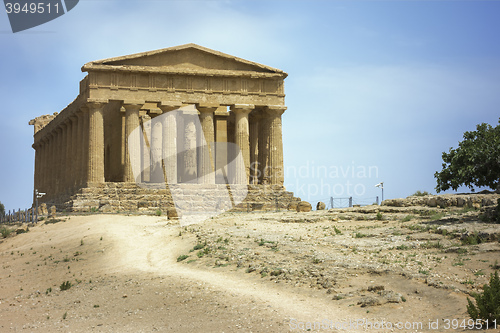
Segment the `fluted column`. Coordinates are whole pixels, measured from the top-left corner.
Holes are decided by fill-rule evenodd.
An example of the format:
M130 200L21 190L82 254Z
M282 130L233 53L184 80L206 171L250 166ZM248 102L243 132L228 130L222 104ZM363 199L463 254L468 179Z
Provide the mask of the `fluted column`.
M164 172L166 182L170 184L175 184L178 182L177 177L178 154L177 153L177 120L176 113L170 112L181 107L181 104L171 103L161 103L159 106L164 114L161 116L162 122L162 152Z
M138 177L140 174L140 142L141 132L139 128L140 125L139 120L139 112L142 105L139 101L135 103L124 103L126 122L125 154L124 177L124 182L135 182L134 169Z
M83 127L83 112L79 109L76 114L77 116L77 130L76 148L74 152L75 158L75 169L74 173L75 177L75 188L77 189L81 187L82 183L82 173L83 153L82 155L83 147L83 138L84 134Z
M51 199L55 198L59 191L58 185L59 185L61 180L61 176L59 175L61 166L61 162L59 159L60 154L57 153L60 151L60 144L62 136L62 127L60 131L57 129L51 133L50 142L50 169L49 171L50 175L48 179Z
M258 183L261 184L269 184L270 182L269 171L268 167L269 159L269 140L270 130L269 117L263 112L261 111L258 126L258 135L259 133L258 142L258 178L259 176Z
M259 124L259 117L253 114L249 117L250 147L250 173L249 180L250 184L258 184L258 142L259 134L258 130Z
M141 120L141 129L142 127L141 136L141 143L142 155L141 162L142 178L142 182L150 182L151 164L151 159L150 154L151 144L149 141L151 138L151 118L149 115L145 115L140 118Z
M161 122L159 117L156 117L151 120L151 183L160 183L164 181L162 164L163 156L162 146L163 142L162 138L163 134L162 122Z
M70 162L69 175L68 180L69 178L69 188L71 193L73 193L76 187L77 175L77 156L78 156L77 152L78 144L77 146L78 133L77 122L78 118L75 113L71 118L71 131L72 135L70 139L71 145L71 152L68 156Z
M198 177L199 183L206 184L214 184L215 182L214 162L215 158L214 143L215 138L214 125L214 112L220 105L208 105L198 104L197 108L200 113L200 120L204 139L205 137L205 145L200 145L200 153L198 165Z
M66 147L68 134L68 128L67 123L63 122L61 125L61 131L55 141L57 142L57 148L55 152L55 156L54 160L56 164L55 169L57 180L56 179L57 187L55 194L57 196L62 193L66 190L66 167L67 161L66 157L67 151Z
M254 109L254 105L240 104L242 105L235 105L231 106L231 110L235 113L235 143L240 149L243 159L236 159L236 163L235 184L249 184L250 166L250 155L249 132L249 127L248 114Z
M82 188L86 186L89 180L88 181L89 170L88 172L89 164L89 140L90 136L89 121L89 109L87 106L83 106L79 109L82 111L82 125L83 129L82 144L81 155L82 159L81 166L82 170L81 171L81 182Z
M89 108L89 147L88 152L89 156L88 163L88 183L93 184L104 183L105 180L104 175L104 134L103 113L103 109L106 103L102 102L91 102L87 104Z
M197 183L197 134L195 122L198 116L196 112L185 111L183 115L184 125L183 145L182 160L182 183Z
M283 185L284 181L283 158L282 129L282 125L281 116L287 108L284 106L266 106L266 112L269 116L269 127L270 131L269 138L269 160L270 182L274 185Z

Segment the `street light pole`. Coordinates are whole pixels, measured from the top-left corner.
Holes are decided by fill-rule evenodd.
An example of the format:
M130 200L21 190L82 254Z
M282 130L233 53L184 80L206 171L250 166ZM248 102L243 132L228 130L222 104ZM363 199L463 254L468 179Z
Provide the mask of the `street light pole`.
M381 204L384 200L384 189L383 185L384 183L382 182L374 186L377 187L381 188L382 193L382 197Z

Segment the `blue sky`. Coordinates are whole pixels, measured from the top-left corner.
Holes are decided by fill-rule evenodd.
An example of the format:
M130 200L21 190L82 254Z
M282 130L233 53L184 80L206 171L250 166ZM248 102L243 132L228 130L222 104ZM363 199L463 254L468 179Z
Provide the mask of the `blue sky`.
M496 125L500 114L500 19L500 1L336 1L332 0L210 1L165 1L81 0L73 10L57 19L24 32L12 34L5 11L0 14L0 200L9 210L31 206L34 168L33 127L27 124L33 117L60 111L78 95L78 83L84 76L80 69L85 62L189 43L194 43L287 71L289 75L285 82L287 112L283 115L283 134L287 188L312 203L332 197L353 196L359 203L371 203L381 191L373 186L382 181L385 185L385 198L405 197L418 190L434 191L435 181L433 174L441 168L441 153L458 144L464 131L474 130L476 124L484 122Z

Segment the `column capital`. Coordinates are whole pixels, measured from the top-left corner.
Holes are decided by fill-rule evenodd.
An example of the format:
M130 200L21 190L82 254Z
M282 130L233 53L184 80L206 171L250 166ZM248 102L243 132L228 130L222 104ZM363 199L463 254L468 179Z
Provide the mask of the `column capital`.
M163 102L163 101L159 103L158 106L164 113L175 110L181 107L182 107L182 103L178 102Z
M125 111L140 111L143 105L144 104L134 102L126 103L124 101L123 106L125 109Z
M264 107L264 112L272 116L279 116L283 114L287 108L286 106L278 105L269 105Z
M255 110L255 105L251 104L235 104L230 106L230 110L236 113L250 113L254 108Z
M109 101L106 99L89 99L91 98L87 99L87 106L91 106L92 108L99 109L105 106Z
M220 104L212 103L196 103L195 105L197 110L201 112L214 112L216 109L220 107Z

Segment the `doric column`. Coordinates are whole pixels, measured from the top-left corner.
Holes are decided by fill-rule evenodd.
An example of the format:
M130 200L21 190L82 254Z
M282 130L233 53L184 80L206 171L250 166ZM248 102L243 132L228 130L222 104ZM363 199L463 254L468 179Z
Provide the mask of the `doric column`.
M156 117L151 120L151 168L151 183L161 183L164 181L162 164L163 156L162 146L163 140L162 141L163 133L162 123L159 117Z
M66 190L66 181L67 153L68 124L64 121L61 125L61 132L56 140L57 146L55 153L55 159L56 163L55 170L57 174L56 177L58 178L56 181L57 185L57 189L54 194L57 196L62 193Z
M258 129L259 121L259 117L253 114L249 117L250 147L250 173L249 180L250 184L258 184L258 142L259 134Z
M269 131L270 129L269 138L269 160L270 182L274 185L283 185L284 181L283 158L282 129L281 116L287 108L284 106L266 106L266 112L269 116Z
M248 114L254 109L254 105L240 104L231 106L231 109L235 115L235 143L240 149L243 159L243 166L241 163L241 159L236 159L236 163L235 184L249 184L250 164L250 157L249 134L249 127Z
M85 187L89 181L88 178L89 170L88 172L89 162L89 139L90 135L89 124L89 108L85 105L79 108L82 112L82 123L83 131L81 152L80 152L82 160L81 163L81 183L82 187Z
M43 144L42 169L41 174L42 172L42 178L41 185L42 191L48 193L48 171L50 167L49 164L49 143L48 136L45 136L42 140Z
M57 151L61 148L59 145L60 141L59 139L62 135L62 128L60 132L57 129L50 134L49 141L50 149L49 156L49 164L50 168L48 171L49 174L48 179L48 187L51 199L55 197L58 192L57 184L60 182L60 178L57 174L60 169L60 162L57 157L58 157Z
M176 113L170 111L176 110L182 106L180 103L165 103L161 102L159 106L164 114L161 116L162 122L162 143L164 174L166 178L165 181L170 184L177 184L177 167L178 163L177 144L177 120Z
M259 175L258 184L269 184L270 182L269 170L268 166L269 162L269 145L270 125L269 118L267 114L262 110L259 116L258 131L259 135L258 140L258 177Z
M69 193L71 190L72 165L73 154L72 145L73 132L72 121L68 117L65 123L66 125L66 138L64 144L66 149L65 160L65 164L64 175L65 173L64 190L63 188L64 193Z
M182 159L182 177L181 181L184 183L197 183L197 134L195 121L198 117L197 112L188 111L184 111L183 117L184 127Z
M70 178L71 192L73 193L76 189L78 177L78 148L78 117L75 112L71 118L72 129L71 130L72 135L71 144L71 173Z
M200 113L200 119L203 135L201 136L205 138L205 145L202 144L203 140L200 144L200 154L198 164L198 177L199 183L208 184L215 184L215 171L214 167L215 153L213 149L214 147L214 112L220 105L211 105L197 104L197 108Z
M89 147L88 152L89 156L88 163L88 183L93 184L104 183L105 180L104 175L104 133L103 110L106 103L102 102L89 102L87 105L89 109Z
M142 178L142 182L150 182L151 164L151 160L150 153L151 145L149 141L151 137L151 118L148 114L140 117L141 121L141 129L142 127L141 136L141 141L142 157L141 162Z
M138 173L137 176L140 176L140 137L141 135L139 119L139 112L143 103L139 102L131 102L125 101L124 105L125 111L125 123L126 134L125 143L125 149L124 182L135 182L134 171ZM138 181L140 181L139 177Z
M82 155L83 147L83 137L84 133L83 128L83 113L80 109L76 112L77 118L77 130L75 131L77 136L76 143L76 148L74 152L75 158L75 169L74 173L75 181L75 188L77 189L81 187L82 183L82 173L83 153Z

